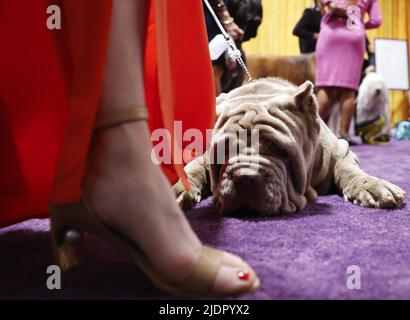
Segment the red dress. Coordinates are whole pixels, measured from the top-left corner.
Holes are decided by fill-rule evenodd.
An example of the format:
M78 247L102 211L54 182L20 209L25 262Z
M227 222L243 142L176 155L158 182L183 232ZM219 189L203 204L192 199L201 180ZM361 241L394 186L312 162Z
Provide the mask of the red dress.
M45 28L47 18L45 0L22 1L2 0L0 4L0 38L3 42L0 57L0 227L31 218L48 216L48 205L50 201L61 204L79 201L80 185L99 98L106 55L112 7L112 0L62 0L51 3L60 5L64 17L61 31L50 31ZM174 120L182 120L183 129L194 128L200 129L205 137L205 130L212 127L214 119L214 88L201 0L186 1L183 6L177 1L153 0L147 32L145 67L146 102L149 110L151 130L164 127L172 132ZM184 175L181 164L163 168L171 182Z

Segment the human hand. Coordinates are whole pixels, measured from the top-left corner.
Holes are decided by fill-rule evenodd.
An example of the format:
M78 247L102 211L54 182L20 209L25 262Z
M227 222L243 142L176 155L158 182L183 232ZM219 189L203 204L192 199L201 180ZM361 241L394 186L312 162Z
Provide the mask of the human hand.
M242 39L244 35L244 31L240 28L239 27L236 23L232 22L227 25L225 25L225 28L229 35L235 40L240 40Z
M319 33L314 33L313 36L314 39L317 40L318 40L319 36Z
M334 15L341 17L345 17L347 16L347 12L346 8L343 7L336 4L332 2L331 4L330 2L329 8Z

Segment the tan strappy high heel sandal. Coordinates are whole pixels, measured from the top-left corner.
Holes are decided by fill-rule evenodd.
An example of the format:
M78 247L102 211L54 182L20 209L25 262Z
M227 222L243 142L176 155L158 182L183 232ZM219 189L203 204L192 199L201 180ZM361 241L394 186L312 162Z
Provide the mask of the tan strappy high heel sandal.
M79 264L75 249L84 232L90 232L110 242L120 249L128 252L132 260L151 280L159 288L176 296L197 297L214 297L219 295L211 291L217 272L222 263L223 252L206 246L202 246L202 252L189 277L181 283L173 283L159 275L144 253L140 250L136 244L108 226L97 216L88 202L84 194L80 203L63 205L50 205L52 232L52 244L55 257L62 270L67 270ZM145 108L134 108L120 112L98 117L96 121L96 128L99 129L134 121L145 121L149 118ZM232 294L239 294L255 290L260 286L257 278L248 284L250 286Z

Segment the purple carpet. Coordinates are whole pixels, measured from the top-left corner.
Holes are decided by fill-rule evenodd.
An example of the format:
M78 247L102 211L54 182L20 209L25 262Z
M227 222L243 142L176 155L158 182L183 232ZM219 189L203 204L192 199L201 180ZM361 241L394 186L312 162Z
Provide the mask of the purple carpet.
M407 206L400 210L373 210L361 208L345 202L341 197L334 195L319 198L318 202L307 207L303 212L285 218L217 217L209 198L187 214L195 230L204 243L233 252L241 256L253 266L261 278L262 285L259 291L253 294L241 297L247 299L410 299L410 210ZM81 254L83 262L82 266L62 275L62 290L47 290L46 285L46 267L53 263L50 250L49 220L33 220L0 230L0 299L143 299L164 298L168 297L154 288L145 277L128 262L126 257L118 253L106 244L94 238L89 238ZM364 169L371 174L387 179L399 185L410 195L410 141L404 142L393 142L387 147L358 146L353 149L358 154ZM348 290L346 284L346 270L349 265L359 265L361 273L361 290Z

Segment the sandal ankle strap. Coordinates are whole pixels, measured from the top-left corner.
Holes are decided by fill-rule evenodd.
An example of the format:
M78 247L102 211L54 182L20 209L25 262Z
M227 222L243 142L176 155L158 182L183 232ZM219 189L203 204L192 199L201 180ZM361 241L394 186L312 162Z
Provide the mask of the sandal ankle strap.
M146 108L141 107L137 108L131 108L113 112L97 114L94 129L98 129L105 128L118 125L129 122L138 121L148 121L148 112Z

